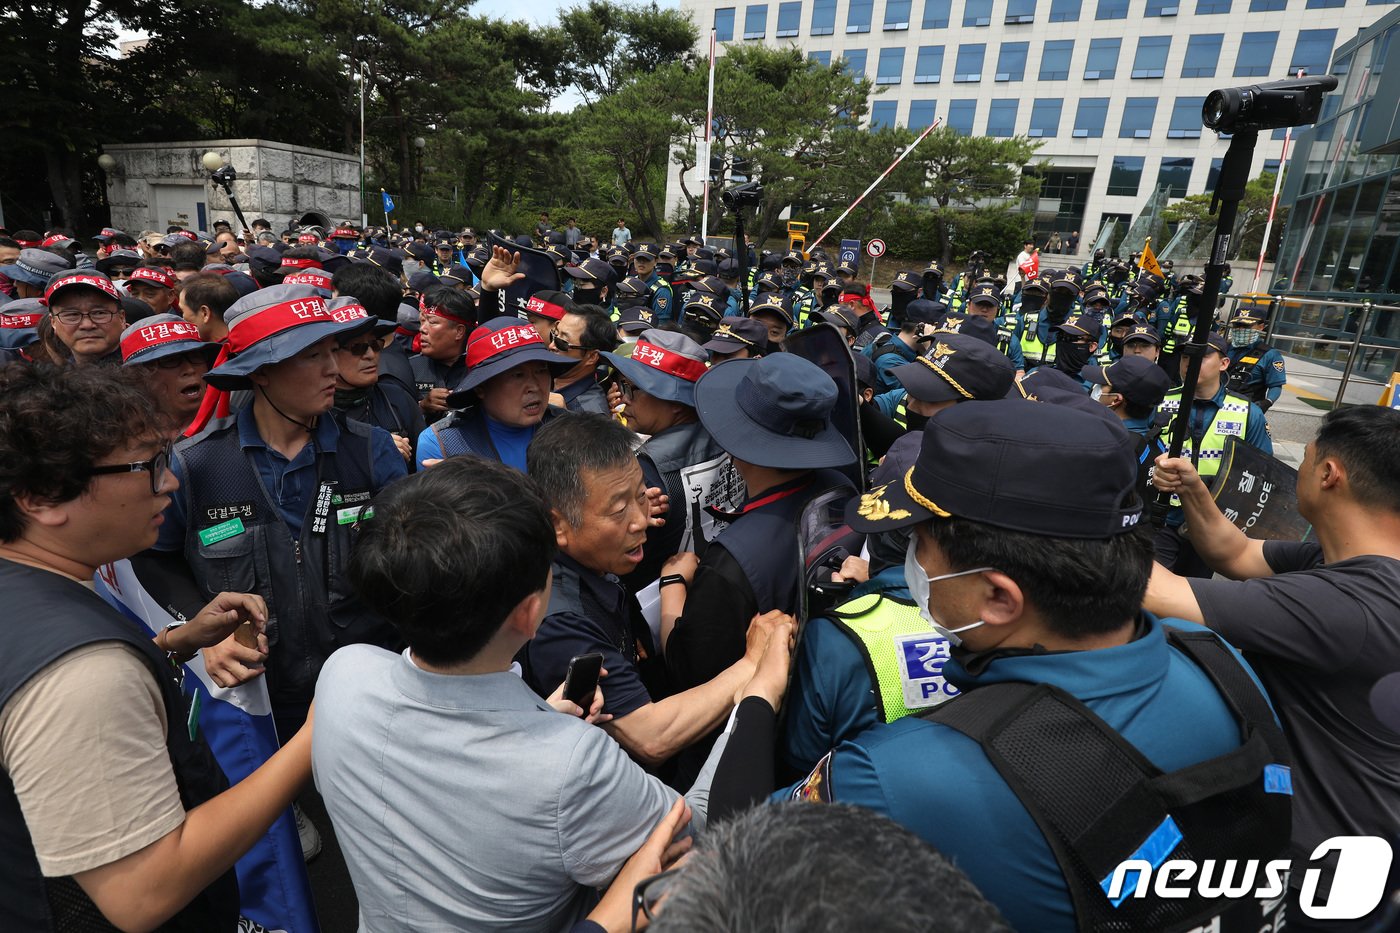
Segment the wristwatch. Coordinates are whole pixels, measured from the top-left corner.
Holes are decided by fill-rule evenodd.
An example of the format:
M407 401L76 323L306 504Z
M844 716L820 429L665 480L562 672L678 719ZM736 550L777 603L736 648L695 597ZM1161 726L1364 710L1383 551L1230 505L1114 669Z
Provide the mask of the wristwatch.
M678 584L688 588L688 584L685 578L679 574L662 575L659 579L659 587L662 588L674 584Z

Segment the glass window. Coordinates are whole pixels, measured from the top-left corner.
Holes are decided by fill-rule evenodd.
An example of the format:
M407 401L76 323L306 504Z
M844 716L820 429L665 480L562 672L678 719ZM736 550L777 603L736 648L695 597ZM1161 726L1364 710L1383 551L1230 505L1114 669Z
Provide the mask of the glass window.
M960 45L956 61L954 78L955 82L975 82L980 81L985 55L986 44L981 43Z
M897 119L897 101L874 101L871 106L870 128L875 129L892 127Z
M1200 138L1203 125L1201 115L1204 97L1176 97L1167 134L1168 138Z
M1156 188L1166 188L1168 197L1176 198L1185 197L1187 192L1194 160L1190 158L1172 158L1164 157L1161 162Z
M1232 0L1197 0L1195 10L1196 15L1227 14L1231 11L1231 6Z
M990 102L989 112L986 130L986 135L990 137L1010 137L1015 135L1015 126L1019 100L1014 99L995 99Z
M846 72L854 78L859 79L864 77L867 59L867 49L848 49L843 54Z
M1341 8L1345 6L1345 0L1307 0L1306 4L1306 8L1310 9L1331 8Z
M1008 0L1007 8L1004 21L1007 24L1025 24L1034 22L1036 6L1036 0Z
M923 46L919 48L915 68L914 83L939 83L944 57L944 45L936 46Z
M836 0L814 0L810 23L809 34L813 36L833 35L836 16Z
M1179 11L1179 0L1147 0L1146 15L1164 17L1177 15Z
M1182 78L1195 77L1214 78L1223 41L1223 34L1198 34L1190 36L1181 73Z
M1282 11L1286 9L1286 0L1250 0L1249 11L1254 12Z
M1158 99L1154 97L1131 97L1126 99L1119 134L1119 138L1150 138Z
M947 118L947 125L961 135L971 136L973 130L973 124L976 116L977 100L955 100L950 102Z
M1400 1L1400 0L1367 0L1367 5L1390 5Z
M880 50L877 68L876 84L896 84L901 83L905 51L903 47L888 47Z
M1211 161L1204 191L1213 192L1217 184L1223 162L1223 158L1213 158Z
M1090 41L1084 76L1085 80L1113 79L1116 74L1116 66L1121 46L1121 38L1095 38Z
M1326 73L1336 36L1337 29L1317 29L1313 30L1300 30L1288 68L1289 75L1295 75L1300 68L1310 75L1321 75Z
M1057 136L1063 107L1063 98L1038 98L1034 100L1028 136L1035 138L1052 138Z
M850 0L846 28L846 33L865 33L870 31L873 12L873 0Z
M825 68L830 66L831 60L831 52L828 50L812 51L808 53L808 60L816 63Z
M933 123L936 115L936 100L929 99L925 100L910 100L908 122L907 127L912 130L921 130Z
M1126 19L1129 11L1129 0L1098 0L1095 17L1098 20Z
M1106 193L1111 196L1137 196L1144 165L1144 158L1140 156L1114 156Z
M1162 78L1165 74L1165 66L1170 48L1171 36L1141 36L1139 40L1131 74L1131 78Z
M766 33L767 4L749 4L746 10L743 38L746 40L763 39Z
M1103 135L1110 98L1079 98L1073 133L1073 138L1101 138Z
M923 12L922 29L945 28L949 26L951 15L951 0L925 0Z
M909 28L912 4L912 0L887 0L884 17L883 26L885 31L905 30Z
M1054 81L1067 80L1069 76L1074 46L1074 40L1051 40L1045 42L1038 76L1040 81Z
M779 3L778 8L777 28L775 34L777 38L795 37L799 35L802 0L790 0L790 2Z
M1000 47L995 76L995 81L1023 81L1028 54L1029 42L1003 42Z
M962 25L967 27L976 26L986 26L990 25L992 9L992 0L966 0Z
M1278 36L1276 32L1247 32L1243 34L1233 75L1237 77L1267 76L1270 72Z
M1277 173L1281 163L1281 159L1266 159L1263 164L1262 169L1263 173L1275 174Z
M1049 18L1049 22L1077 22L1080 18L1082 0L1052 0Z
M730 7L726 8L716 8L714 16L714 29L716 33L716 40L720 42L732 41L734 36L735 8Z

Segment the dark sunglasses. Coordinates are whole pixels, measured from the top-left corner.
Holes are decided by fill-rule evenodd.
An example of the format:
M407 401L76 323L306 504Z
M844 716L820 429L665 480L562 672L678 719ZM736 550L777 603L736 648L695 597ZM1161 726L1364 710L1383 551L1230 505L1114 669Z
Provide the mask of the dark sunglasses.
M341 345L337 349L348 353L357 358L362 357L369 352L377 354L381 352L382 348L381 344L377 341L359 341L354 343Z
M550 343L555 349L566 352L570 350L578 350L585 351L592 348L583 345L578 345L572 344L556 329L551 330L550 337Z
M152 494L159 495L162 476L169 470L172 446L168 441L155 456L148 460L128 463L92 467L89 471L89 476L122 474L137 472L148 472L150 476L150 485Z

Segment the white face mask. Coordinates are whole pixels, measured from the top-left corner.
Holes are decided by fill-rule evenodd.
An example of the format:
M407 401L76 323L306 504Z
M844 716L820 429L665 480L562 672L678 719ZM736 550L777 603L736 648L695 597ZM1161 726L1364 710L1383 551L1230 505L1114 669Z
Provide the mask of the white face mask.
M918 536L916 532L911 538L906 551L904 574L912 597L924 618L940 636L944 637L954 648L962 644L960 633L985 625L985 621L981 620L956 629L948 629L932 617L929 604L930 594L930 585L934 582L979 573L993 571L993 567L982 567L930 578L917 559Z
M1100 401L1103 391L1103 386L1095 384L1091 391L1091 399L1094 401Z
M415 225L415 228L414 228L416 232L423 232L424 228L422 225Z

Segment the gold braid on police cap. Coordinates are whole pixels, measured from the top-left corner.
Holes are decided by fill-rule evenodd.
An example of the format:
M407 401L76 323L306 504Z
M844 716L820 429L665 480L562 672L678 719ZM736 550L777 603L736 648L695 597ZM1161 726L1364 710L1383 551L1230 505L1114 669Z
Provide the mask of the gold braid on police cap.
M941 368L937 366L925 356L919 356L918 360L949 383L951 386L968 400L973 400L974 396Z
M912 478L915 467L911 466L904 476L904 486L906 491L918 504L927 509L937 516L943 518L951 518L952 514L945 510L923 495L915 488Z

